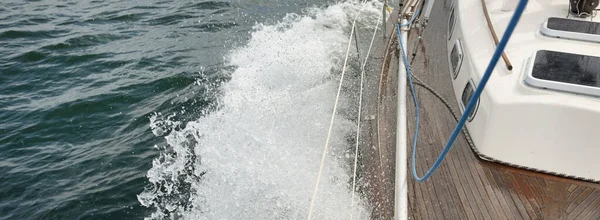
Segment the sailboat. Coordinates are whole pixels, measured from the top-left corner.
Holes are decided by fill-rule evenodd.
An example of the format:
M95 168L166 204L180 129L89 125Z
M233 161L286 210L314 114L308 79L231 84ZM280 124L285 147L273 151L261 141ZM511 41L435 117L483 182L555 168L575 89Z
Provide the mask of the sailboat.
M376 97L364 100L361 141L370 147L361 151L362 158L380 163L365 163L369 199L373 207L372 219L600 219L600 134L600 18L596 18L598 0L437 0L406 0L389 13L367 68L369 77L366 83L365 97Z

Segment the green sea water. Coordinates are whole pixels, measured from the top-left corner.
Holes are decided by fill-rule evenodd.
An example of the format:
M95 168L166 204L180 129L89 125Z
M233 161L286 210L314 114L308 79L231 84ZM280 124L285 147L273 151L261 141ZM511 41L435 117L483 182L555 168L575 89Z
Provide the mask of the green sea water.
M2 0L0 7L0 219L138 219L149 218L232 219L247 215L248 219L269 218L300 218L309 196L300 196L303 206L292 202L292 191L270 192L265 189L288 186L276 179L256 181L249 176L227 177L227 173L251 173L267 169L261 166L250 172L243 170L267 160L293 157L287 154L273 155L253 162L251 158L259 158L266 153L236 159L237 153L229 156L237 163L210 162L232 149L254 147L250 152L277 151L292 153L296 143L314 139L315 143L304 143L315 156L305 160L314 162L318 158L335 88L331 73L340 68L350 18L360 7L375 11L375 6L333 1L301 0L282 1L254 0L201 1L197 0L159 0L137 1L113 0ZM218 215L218 209L253 208L235 201L263 201L252 196L281 204L283 211L264 211L259 214ZM218 188L229 181L235 177L256 188ZM293 175L299 178L314 178L315 169ZM333 186L329 196L348 192ZM184 144L176 137L197 135ZM251 97L232 96L243 90ZM303 127L308 119L323 119ZM223 183L212 175L221 172ZM177 150L195 148L192 152L182 153ZM270 117L287 123L271 123ZM374 20L377 14L364 12ZM324 112L316 116L304 112ZM257 100L252 97L277 97ZM251 195L235 194L252 191Z

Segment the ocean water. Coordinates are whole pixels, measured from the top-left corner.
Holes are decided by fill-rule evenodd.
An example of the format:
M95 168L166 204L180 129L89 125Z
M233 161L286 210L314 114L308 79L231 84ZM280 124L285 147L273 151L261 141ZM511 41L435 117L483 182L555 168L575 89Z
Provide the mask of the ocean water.
M351 211L356 219L368 218L371 207L360 193L351 207L353 143L355 133L360 57L364 58L376 21L380 18L380 2L296 0L290 1L241 0L212 1L35 0L3 0L0 4L0 176L0 219L306 219L326 137L353 18L358 14L359 51L351 51L347 79L345 83L314 211L314 219L348 219Z

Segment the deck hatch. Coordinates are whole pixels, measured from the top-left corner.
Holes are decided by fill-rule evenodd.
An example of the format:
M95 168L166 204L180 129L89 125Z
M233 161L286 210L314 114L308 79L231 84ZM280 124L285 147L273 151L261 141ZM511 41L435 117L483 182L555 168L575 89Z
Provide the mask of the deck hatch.
M451 51L450 56L450 62L452 67L452 71L453 77L455 80L460 70L462 63L463 59L463 55L462 46L460 39L457 39Z
M596 42L600 42L600 23L591 21L569 19L565 18L551 17L543 24L541 31L544 34L548 36L554 37Z
M525 80L529 84L538 87L583 94L596 96L600 96L600 57L545 50L541 50L534 53L533 61L530 67L529 73Z

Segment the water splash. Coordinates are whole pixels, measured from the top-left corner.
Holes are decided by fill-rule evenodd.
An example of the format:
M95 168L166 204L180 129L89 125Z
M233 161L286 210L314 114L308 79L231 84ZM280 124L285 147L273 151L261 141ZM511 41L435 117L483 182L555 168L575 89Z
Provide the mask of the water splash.
M162 120L155 116L151 117L151 128L155 135L165 135L167 145L160 147L160 157L154 160L147 176L152 185L139 195L138 199L142 205L156 208L150 219L162 219L168 217L179 219L300 219L306 217L314 185L335 96L337 79L343 60L348 30L351 20L360 8L366 9L365 14L377 15L379 5L346 2L332 5L323 9L313 8L305 15L288 14L279 24L255 26L251 39L244 47L233 50L228 58L229 64L238 67L231 75L231 80L223 85L218 109L178 130L171 127L179 124L168 119ZM339 219L349 215L351 194L349 182L351 178L348 163L349 137L353 137L354 123L347 118L337 117L327 161L315 206L315 219ZM369 209L365 201L361 200L353 215L359 219L368 218ZM352 108L348 97L342 97L341 109Z

